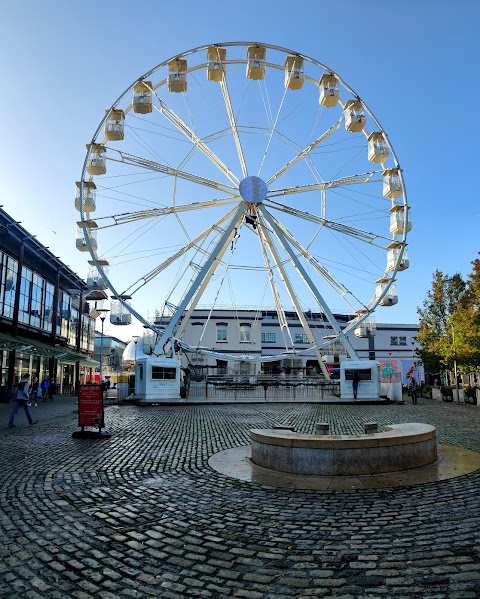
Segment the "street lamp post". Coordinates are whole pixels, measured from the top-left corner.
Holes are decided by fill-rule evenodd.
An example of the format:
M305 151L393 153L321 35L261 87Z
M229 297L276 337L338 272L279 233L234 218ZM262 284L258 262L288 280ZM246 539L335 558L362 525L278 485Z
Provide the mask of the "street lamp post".
M111 310L103 308L96 308L97 312L99 313L99 317L101 321L101 333L100 356L100 385L102 385L103 379L103 350L104 328L104 323L107 313Z

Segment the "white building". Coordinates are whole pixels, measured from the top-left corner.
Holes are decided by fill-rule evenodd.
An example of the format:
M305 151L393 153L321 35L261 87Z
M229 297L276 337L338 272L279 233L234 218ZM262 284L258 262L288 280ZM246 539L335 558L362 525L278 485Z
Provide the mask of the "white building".
M198 373L219 374L244 374L253 375L270 372L275 369L291 372L293 376L313 375L319 372L318 360L314 352L302 355L298 353L312 347L294 310L285 312L286 326L282 326L275 310L258 311L245 309L195 309L182 335L182 341L190 346L225 354L225 358L207 355L201 352L182 353L182 365L194 367ZM418 324L375 324L372 320L348 334L348 338L360 359L377 360L380 364L381 378L383 366L383 377L396 377L406 383L406 378L415 372L419 382L425 377L414 351L420 347L415 338L418 332ZM305 316L317 344L324 343L334 333L324 314L316 312L306 312ZM348 358L340 342L334 342L321 349L322 359L334 376L340 362ZM242 361L242 355L273 356L286 353L292 354L292 358L269 361ZM344 314L335 314L336 320L343 329L355 316ZM168 319L157 318L156 326L165 325Z

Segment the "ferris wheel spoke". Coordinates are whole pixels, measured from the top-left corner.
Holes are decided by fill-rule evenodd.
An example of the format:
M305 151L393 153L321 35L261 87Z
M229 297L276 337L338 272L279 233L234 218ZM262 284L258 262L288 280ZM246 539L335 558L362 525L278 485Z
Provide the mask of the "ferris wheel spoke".
M276 237L288 255L295 268L324 312L326 317L336 334L341 338L343 343L349 354L353 359L357 359L357 355L351 344L343 333L341 328L327 304L304 268L295 252L279 228L274 220L264 206L261 203L258 208L264 219L271 227Z
M172 214L197 210L201 210L211 208L216 208L238 203L238 199L234 198L222 198L201 202L194 202L189 204L185 204L132 212L106 216L96 218L97 223L107 219L115 221L104 225L99 225L98 230L104 229L137 221L152 218L156 218Z
M247 177L248 173L244 156L242 147L234 114L231 103L230 96L225 76L221 81L221 86L225 104L232 131L234 138L237 151L240 162L243 175L243 179Z
M194 248L210 234L214 231L221 231L220 226L226 221L233 216L235 209L233 209L215 222L215 223L206 229L195 238L161 264L157 266L148 273L138 279L126 289L124 291L122 295L126 294L133 295L140 289L151 281L158 275L167 268L184 255L190 250Z
M324 218L280 203L269 204L270 208L275 209L282 212L323 226L339 233L353 237L359 240L382 249L387 250L386 246L376 241L381 240L386 244L393 242L391 238L371 232L364 231L360 229Z
M300 152L290 161L269 179L266 183L267 187L282 175L293 166L300 160L308 156L311 151L317 147L322 143L336 131L337 131L343 120L342 116L338 121L314 141L306 147Z
M179 338L188 323L190 316L204 292L215 270L233 239L236 233L237 228L242 221L248 208L247 203L243 203L235 210L232 218L215 247L205 262L184 296L176 311L172 316L169 323L162 334L157 343L155 349L155 354L164 354L166 346L171 339L176 326L181 317L183 319L182 324L176 334Z
M365 304L348 288L341 282L315 257L300 243L295 238L280 222L271 215L275 222L286 238L297 251L317 272L325 281L339 296L343 300L355 311L359 305L364 309L366 308ZM349 296L357 302L357 306L351 303L348 298Z
M325 182L304 185L268 191L267 199L274 197L289 195L308 192L310 191L321 190L343 187L351 185L375 182L379 183L380 179L373 179L374 175L378 174L382 174L382 171L374 171Z
M203 152L216 167L229 179L233 183L238 185L240 181L237 177L215 154L188 126L158 95L154 90L151 90L155 95L160 105L153 104L153 107L165 117L195 145L199 150Z
M114 158L109 154L108 160L138 167L187 180L197 184L213 188L226 193L235 194L238 192L238 187L233 187L208 178L203 177L178 169L173 168L167 165L153 161L140 157L109 147L109 150L117 152L120 158Z

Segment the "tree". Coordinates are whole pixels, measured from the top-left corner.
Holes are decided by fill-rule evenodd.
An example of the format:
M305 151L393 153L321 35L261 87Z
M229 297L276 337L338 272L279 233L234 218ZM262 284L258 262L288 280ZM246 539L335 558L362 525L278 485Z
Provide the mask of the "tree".
M462 371L468 372L476 368L480 365L480 260L476 259L472 263L473 268L467 279L466 288L464 292L459 299L456 309L451 319L452 324L455 335L455 341L453 349L457 363Z
M453 317L460 299L465 291L466 285L461 275L457 273L452 276L445 275L437 269L433 275L432 287L423 303L423 308L418 308L419 320L419 332L416 337L422 348L418 353L427 372L437 372L443 368L453 369L457 343L454 347L453 322Z

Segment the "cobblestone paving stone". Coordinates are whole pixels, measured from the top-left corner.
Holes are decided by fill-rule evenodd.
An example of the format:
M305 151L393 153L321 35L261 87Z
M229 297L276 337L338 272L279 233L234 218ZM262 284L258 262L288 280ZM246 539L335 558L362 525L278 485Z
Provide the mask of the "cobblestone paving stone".
M301 432L314 432L315 422L329 422L335 433L361 433L364 422L378 421L381 425L417 421L437 425L439 442L480 451L480 408L420 399L417 405L372 405L264 404L143 407L107 406L106 421L112 438L104 440L72 439L77 417L71 413L42 422L34 428L18 427L0 434L0 597L53 598L207 598L284 599L431 598L464 599L480 597L480 471L450 480L404 488L331 491L280 489L244 482L221 475L207 466L209 457L218 451L249 444L249 430L278 424L293 425Z

